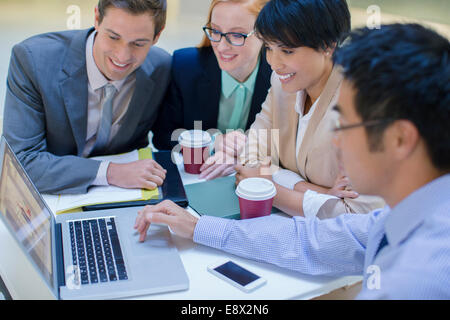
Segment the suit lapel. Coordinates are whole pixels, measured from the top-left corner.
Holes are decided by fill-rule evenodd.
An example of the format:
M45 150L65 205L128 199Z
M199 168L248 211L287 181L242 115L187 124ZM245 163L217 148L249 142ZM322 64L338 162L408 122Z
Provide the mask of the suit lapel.
M309 150L311 149L314 136L319 125L328 109L331 107L330 105L333 98L336 94L342 79L341 73L339 71L337 67L334 67L326 84L321 94L317 103L316 108L309 122L308 127L305 133L298 155L296 155L297 162L297 166L299 170L303 177L307 178L306 173L306 167Z
M208 106L205 110L202 110L202 114L197 116L202 116L198 119L205 119L206 124L203 124L203 129L206 130L210 128L217 128L218 123L219 107L221 92L221 72L212 48L206 48L210 51L204 52L207 56L201 59L205 62L202 80L198 86L199 91L197 96L204 100L198 105ZM200 50L206 50L205 48Z
M82 153L86 142L87 126L88 91L88 82L86 64L86 43L88 35L94 30L92 29L80 31L76 34L71 43L64 61L62 70L65 74L60 84L61 93L64 101L64 105L71 127L72 131L77 147L77 154L79 157Z
M295 153L296 151L297 131L299 118L297 111L295 109L297 94L290 94L283 92L286 98L282 100L288 102L283 106L281 106L282 113L280 116L283 120L278 122L281 124L279 128L281 141L280 142L280 162L281 166L287 169L294 171L297 166L296 161L296 157ZM282 155L287 155L285 156L281 156Z

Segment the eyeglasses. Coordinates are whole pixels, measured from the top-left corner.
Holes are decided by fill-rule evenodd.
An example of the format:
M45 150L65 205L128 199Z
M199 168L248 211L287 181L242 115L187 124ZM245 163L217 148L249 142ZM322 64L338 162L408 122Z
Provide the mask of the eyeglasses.
M223 33L215 29L208 27L204 26L203 29L206 35L210 41L215 42L217 43L221 41L223 36L224 36L228 43L229 43L234 46L243 46L245 43L246 38L254 34L254 30L247 34L232 32Z
M369 127L379 125L386 124L390 123L394 121L393 119L378 119L349 125L341 125L340 121L338 118L336 121L335 127L332 132L338 132L344 130L355 128L363 126L365 127Z

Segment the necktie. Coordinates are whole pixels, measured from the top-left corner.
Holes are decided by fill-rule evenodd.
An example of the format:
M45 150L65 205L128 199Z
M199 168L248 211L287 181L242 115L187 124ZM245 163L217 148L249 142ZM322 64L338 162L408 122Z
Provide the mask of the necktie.
M112 123L112 119L113 111L112 113L113 99L116 91L115 87L111 84L107 84L104 88L104 97L102 107L102 116L97 134L95 145L93 150L97 153L102 153L106 147L109 139Z
M376 257L381 250L381 249L385 247L388 243L387 238L385 233L380 243L376 252L375 257Z

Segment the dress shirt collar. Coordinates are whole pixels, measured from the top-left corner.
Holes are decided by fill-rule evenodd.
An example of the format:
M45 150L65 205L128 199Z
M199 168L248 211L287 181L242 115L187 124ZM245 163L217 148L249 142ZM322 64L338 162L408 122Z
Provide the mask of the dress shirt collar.
M296 97L295 111L301 116L303 116L304 105L306 100L306 97L305 90L300 90L302 91L298 91Z
M252 73L244 83L242 83L236 80L230 75L225 71L221 71L222 77L222 92L225 97L225 98L229 98L236 89L241 85L243 85L249 92L253 93L256 81L256 79L260 64L258 59L258 62L255 68Z
M303 115L304 110L304 106L306 101L306 90L302 90L297 92L295 108L295 110L299 115L302 118L306 120L311 118L317 104L320 99L320 97L317 99L311 107L307 115Z
M118 92L119 92L123 85L129 77L116 81L109 81L101 72L98 68L95 62L93 54L93 48L94 42L96 35L97 31L93 31L90 35L87 40L86 47L86 63L88 79L89 83L91 87L94 91L105 86L106 84L110 83L114 85Z
M388 241L390 245L397 245L403 240L432 213L446 200L448 200L450 187L450 174L447 174L436 179L415 191L393 208L386 219L385 230Z

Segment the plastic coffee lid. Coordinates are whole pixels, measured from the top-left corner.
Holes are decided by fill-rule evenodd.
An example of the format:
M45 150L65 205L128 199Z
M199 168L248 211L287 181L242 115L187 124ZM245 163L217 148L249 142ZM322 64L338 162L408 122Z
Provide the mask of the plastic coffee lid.
M262 178L254 177L256 178L248 178L241 181L235 191L238 196L245 199L250 200L255 200L260 201L269 199L273 198L276 194L276 189L274 185L270 180Z
M208 146L211 142L211 137L209 133L205 131L199 130L187 130L183 132L182 132L178 139L178 141L182 146L192 148L196 148Z

